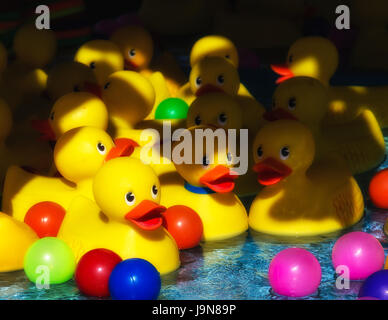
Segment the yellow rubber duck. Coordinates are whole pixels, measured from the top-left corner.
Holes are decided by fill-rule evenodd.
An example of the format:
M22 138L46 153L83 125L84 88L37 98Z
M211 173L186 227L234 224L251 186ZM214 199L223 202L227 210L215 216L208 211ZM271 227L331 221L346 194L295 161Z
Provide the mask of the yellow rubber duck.
M314 162L315 150L315 143L311 131L299 121L291 120L280 120L268 124L261 129L255 138L253 151L256 163L253 168L257 174L258 180L264 187L254 200L249 211L249 225L253 230L268 234L280 236L310 236L324 234L341 230L358 222L363 217L364 205L362 194L357 183L353 177L339 168L334 167L326 162Z
M381 128L388 127L388 112L386 106L388 103L388 86L371 87L353 86L330 86L330 80L338 66L338 51L332 42L326 38L318 37L305 37L296 41L290 48L288 52L287 61L286 65L280 66L272 66L273 70L282 76L277 82L279 83L289 78L296 76L306 76L318 79L329 88L330 102L326 122L329 124L345 123L354 119L366 110L370 110L376 117Z
M185 76L171 54L164 53L160 58L156 65L155 61L151 64L154 52L154 44L150 33L144 27L132 25L120 28L113 33L110 39L117 44L120 48L124 57L126 70L139 71L142 75L150 77L155 72L160 72L163 76L165 83L154 83L154 88L156 92L156 95L162 94L161 100L167 98L164 89L159 94L159 87L165 88L166 85L171 96L175 96L180 86L182 86L185 82Z
M51 141L55 141L60 138L63 134L72 129L85 126L98 128L105 131L108 127L108 111L103 101L95 95L87 92L70 92L60 97L54 104L47 120L37 121L33 124L35 128L42 133L42 138Z
M0 272L10 272L23 269L24 265L24 257L27 251L32 244L39 239L35 232L25 223L16 220L4 213L0 212L0 230L2 237L0 243L0 250L1 254L0 259Z
M109 75L113 73L124 69L124 63L121 51L119 47L113 42L108 40L93 40L88 42L87 42L80 47L75 54L74 61L80 62L86 65L92 69L95 75L100 86L104 86Z
M11 215L19 221L23 221L26 213L30 207L39 202L46 201L52 201L57 203L66 209L68 208L72 200L77 196L82 195L93 200L92 187L93 177L104 162L114 156L126 156L131 154L134 148L133 141L126 139L119 139L114 142L106 132L100 129L92 127L82 127L69 130L59 138L55 146L54 153L54 160L57 170L61 174L62 178L37 175L26 171L16 166L11 166L8 170L5 178L2 207L4 211Z
M167 207L179 204L188 206L198 213L203 223L203 241L211 241L227 239L244 233L248 227L246 210L237 196L232 192L235 185L235 179L239 176L232 170L233 162L233 155L227 151L226 139L221 139L225 144L224 146L220 145L219 139L215 139L214 144L214 149L210 149L206 152L206 147L203 143L205 137L198 137L194 134L196 129L208 129L214 133L214 128L201 126L196 126L189 129L184 136L190 136L192 141L188 149L184 149L184 157L182 164L180 159L173 159L177 172L169 175L164 175L160 177L161 185L161 204ZM202 138L203 150L196 150ZM179 144L176 144L173 152L177 156L176 148L180 149ZM195 158L201 157L199 164L195 163ZM186 145L186 140L178 142ZM188 156L185 152L189 152Z
M48 74L47 83L47 92L52 101L55 101L66 94L73 92L89 92L101 97L101 89L98 84L97 79L92 69L84 64L74 61L67 61L58 64L53 67Z
M384 160L385 152L385 148L384 137L375 118L371 112L366 110L353 120L343 124L329 125L325 125L325 117L329 108L329 90L317 79L306 77L294 77L283 82L276 88L273 98L273 106L272 110L264 114L264 118L270 121L282 119L295 119L300 121L309 127L313 134L316 142L316 159L338 158L337 165L341 162L349 169L352 174L362 173L377 166Z
M44 173L50 167L50 158L52 155L50 148L43 143L38 142L36 137L26 137L22 135L15 135L13 132L13 118L12 113L7 103L2 99L0 99L0 169L0 184L2 185L8 167L12 165L18 165L27 167Z
M78 261L83 254L90 250L98 248L106 248L115 252L124 259L135 258L145 259L154 265L162 275L176 270L180 266L179 253L175 240L171 236L162 226L162 218L161 213L166 209L160 205L160 184L156 175L150 167L142 164L140 160L132 158L122 158L111 160L104 164L95 176L93 184L93 192L96 203L82 197L77 198L71 205L63 221L58 237L66 241L73 250Z

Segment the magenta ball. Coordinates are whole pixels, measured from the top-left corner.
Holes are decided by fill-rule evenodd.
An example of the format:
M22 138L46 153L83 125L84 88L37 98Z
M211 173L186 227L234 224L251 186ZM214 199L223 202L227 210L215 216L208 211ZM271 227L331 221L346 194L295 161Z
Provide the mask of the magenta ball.
M358 231L346 234L339 238L335 244L332 251L332 262L335 269L339 266L346 266L349 270L349 280L362 280L366 278L377 271L381 270L384 264L384 249L378 240L373 236L364 232Z
M321 281L321 268L319 263L313 254L306 250L299 248L289 248L278 253L271 262L269 268L269 282L275 293L285 296L292 297L303 297L313 294L318 288Z

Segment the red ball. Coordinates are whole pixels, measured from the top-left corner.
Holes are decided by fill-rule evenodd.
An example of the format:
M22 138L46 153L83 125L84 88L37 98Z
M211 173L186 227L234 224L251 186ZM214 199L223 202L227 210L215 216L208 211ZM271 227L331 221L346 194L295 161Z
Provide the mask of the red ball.
M24 221L27 224L33 229L40 238L47 237L56 237L57 235L66 212L64 208L58 204L53 202L45 201L47 202L41 202L36 204L30 208L25 216Z
M112 251L107 249L95 249L88 252L84 255L82 257L78 263L75 273L75 281L80 291L87 296L103 297L107 297L110 295L109 290L109 278L113 269L114 269L116 265L122 261L121 257Z
M202 237L203 233L203 225L201 220L199 216L195 211L190 208L186 206L181 205L177 205L169 208L163 213L164 221L163 225L168 231L175 240L177 244L179 249L187 249L192 248L198 245Z
M388 168L377 173L372 179L369 186L369 194L372 201L375 206L382 209L388 209Z

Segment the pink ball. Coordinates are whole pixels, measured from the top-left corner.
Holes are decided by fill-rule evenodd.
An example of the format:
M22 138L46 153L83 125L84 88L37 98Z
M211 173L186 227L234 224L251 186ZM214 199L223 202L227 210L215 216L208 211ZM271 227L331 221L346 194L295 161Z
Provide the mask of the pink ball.
M346 234L339 238L335 244L332 251L332 262L335 269L339 266L347 266L349 269L349 280L361 280L365 279L372 274L382 269L384 262L384 249L378 240L373 236L364 232L358 231Z
M294 297L303 297L313 294L318 288L321 281L321 268L319 263L313 254L306 250L299 248L288 248L278 253L271 262L269 268L269 282L275 293L285 296Z

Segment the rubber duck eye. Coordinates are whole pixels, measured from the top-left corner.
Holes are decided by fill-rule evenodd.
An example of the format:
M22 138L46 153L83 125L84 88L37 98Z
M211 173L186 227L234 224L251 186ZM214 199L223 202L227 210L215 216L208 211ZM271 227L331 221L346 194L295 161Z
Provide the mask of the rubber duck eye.
M290 98L288 102L288 107L290 110L294 110L296 107L296 99L294 98Z
M95 69L96 67L95 62L91 62L89 65L91 69Z
M199 77L197 77L195 81L198 88L200 85L201 87L202 81L203 80Z
M201 119L199 115L197 116L196 116L194 121L196 125L200 125L201 123Z
M281 147L280 153L280 157L282 160L286 160L289 157L290 153L289 148L287 147L283 147L282 149Z
M52 121L54 120L54 116L55 114L56 113L52 112L49 117Z
M273 100L272 105L273 109L276 108L276 102L277 101Z
M263 156L263 151L262 146L259 146L257 149L257 155L260 160Z
M293 55L291 55L293 54L289 55L288 60L289 63L292 63L293 61Z
M154 199L157 197L158 193L158 189L156 185L153 185L151 189L151 194Z
M109 82L107 82L104 86L104 90L105 90L109 88L111 83Z
M222 126L224 126L227 122L227 115L225 113L221 113L218 117L218 123Z
M217 78L217 83L221 85L223 85L225 81L225 79L223 75L219 75Z
M228 54L224 56L226 57L224 58L230 59L230 55Z
M136 198L135 200L135 196L132 192L128 192L125 196L125 200L127 204L127 205L131 206L134 205Z
M97 144L97 149L100 154L105 155L106 153L106 148L104 144L100 142Z
M130 51L129 49L129 55L132 59L136 54L136 50L135 49L131 49Z
M210 162L207 156L204 156L202 162L202 166L206 168L209 166Z
M75 85L73 89L74 92L80 92L80 89L78 85Z

